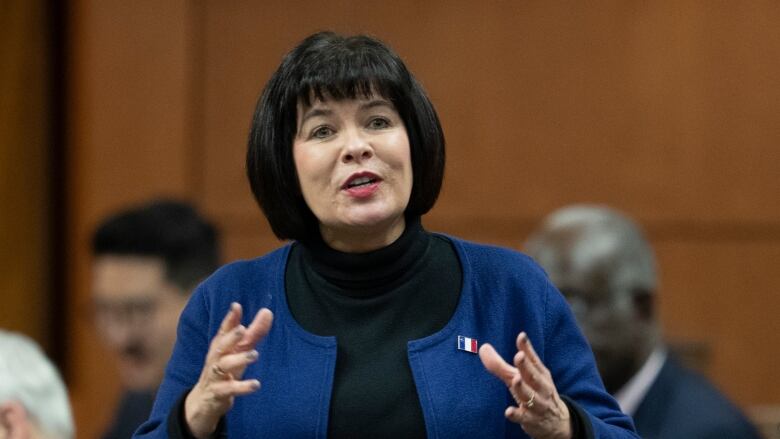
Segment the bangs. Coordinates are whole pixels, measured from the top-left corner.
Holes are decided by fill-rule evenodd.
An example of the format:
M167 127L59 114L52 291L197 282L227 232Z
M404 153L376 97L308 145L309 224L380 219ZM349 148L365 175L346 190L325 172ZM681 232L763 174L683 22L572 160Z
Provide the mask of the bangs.
M312 59L302 64L301 80L297 82L298 86L294 92L295 104L300 103L305 107L310 107L314 101L325 101L331 99L338 101L348 99L366 99L378 95L394 104L401 93L402 75L397 64L376 53L364 51L354 51L346 49L326 59Z

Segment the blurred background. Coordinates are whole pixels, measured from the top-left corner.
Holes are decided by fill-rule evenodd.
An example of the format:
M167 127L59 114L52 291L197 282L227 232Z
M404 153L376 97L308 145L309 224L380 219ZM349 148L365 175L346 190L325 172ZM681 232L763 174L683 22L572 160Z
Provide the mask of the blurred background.
M83 1L5 0L0 3L0 279L0 327L26 333L42 344L63 370L71 395L80 437L95 437L105 426L119 390L114 365L100 346L90 315L89 239L96 222L115 209L162 194L190 199L222 228L226 260L256 256L280 246L250 195L244 172L245 143L255 100L284 53L311 32L324 29L376 35L395 48L428 91L439 112L448 142L448 162L442 197L424 222L428 229L520 249L530 230L552 209L574 202L602 202L627 212L645 227L658 255L661 273L660 310L666 337L743 408L759 414L765 406L780 405L780 323L780 267L780 3L775 1L619 1L605 2L531 1L207 1Z

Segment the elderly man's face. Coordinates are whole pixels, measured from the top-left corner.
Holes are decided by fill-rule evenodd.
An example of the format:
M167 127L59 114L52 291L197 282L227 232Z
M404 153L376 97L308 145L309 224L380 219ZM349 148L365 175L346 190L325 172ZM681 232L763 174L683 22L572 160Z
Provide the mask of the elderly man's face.
M187 299L183 291L166 279L164 262L160 258L116 255L107 255L96 258L93 267L93 295L96 325L108 348L116 354L121 379L126 389L147 390L155 389L160 382L174 342L178 317Z
M608 276L603 268L595 266L578 269L553 271L549 273L552 281L564 295L569 303L577 321L592 347L600 373L608 391L613 392L619 389L636 370L637 352L642 345L642 334L647 328L645 317L641 316L636 307L633 294L628 291L617 291L610 284Z

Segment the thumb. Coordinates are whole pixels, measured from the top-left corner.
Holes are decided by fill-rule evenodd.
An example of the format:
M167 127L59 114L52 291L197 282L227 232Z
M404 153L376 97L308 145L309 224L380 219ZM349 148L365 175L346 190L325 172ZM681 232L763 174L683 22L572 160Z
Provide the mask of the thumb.
M484 343L479 350L479 356L486 369L492 374L503 381L507 387L511 386L512 380L513 378L518 372L516 368L505 361L490 344Z

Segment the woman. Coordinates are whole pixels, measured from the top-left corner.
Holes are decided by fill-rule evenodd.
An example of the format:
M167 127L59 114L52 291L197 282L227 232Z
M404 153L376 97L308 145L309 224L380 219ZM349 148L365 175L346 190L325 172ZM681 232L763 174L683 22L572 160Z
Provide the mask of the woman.
M267 85L257 107L250 134L247 167L252 190L277 236L294 242L259 259L234 263L222 268L198 288L181 316L177 342L151 417L135 436L207 437L227 433L235 437L395 437L524 437L523 431L534 438L635 437L631 422L603 390L590 352L562 298L530 259L514 251L479 245L424 231L419 218L433 206L440 190L444 165L444 137L435 111L423 90L398 57L379 41L364 36L346 37L320 32L309 37L287 55Z

